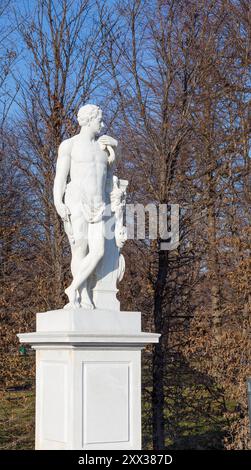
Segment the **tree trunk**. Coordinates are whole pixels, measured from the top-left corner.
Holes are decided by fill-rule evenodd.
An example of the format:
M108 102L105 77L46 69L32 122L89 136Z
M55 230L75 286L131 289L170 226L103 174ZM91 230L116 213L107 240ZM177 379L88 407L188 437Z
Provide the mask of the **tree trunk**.
M153 423L153 446L154 450L164 450L165 448L164 411L165 407L164 398L164 366L165 362L164 360L165 356L163 336L162 336L158 344L154 346L153 353L152 373L153 375L152 407ZM163 302L164 289L166 284L166 280L168 267L168 251L159 251L158 268L157 280L155 285L154 306L154 317L155 331L158 333L163 334L164 330Z

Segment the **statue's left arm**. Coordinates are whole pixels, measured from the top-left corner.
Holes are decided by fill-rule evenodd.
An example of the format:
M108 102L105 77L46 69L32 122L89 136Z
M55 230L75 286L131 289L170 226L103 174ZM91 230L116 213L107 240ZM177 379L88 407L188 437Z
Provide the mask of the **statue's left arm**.
M118 141L115 139L111 137L106 135L102 135L98 140L98 141L100 145L103 150L107 150L108 154L108 164L111 169L116 159L116 155L114 149L115 148L116 148L118 144Z
M102 145L106 147L106 146L110 146L114 148L116 148L118 144L118 141L115 139L107 135L101 135L103 136L99 137L98 142Z

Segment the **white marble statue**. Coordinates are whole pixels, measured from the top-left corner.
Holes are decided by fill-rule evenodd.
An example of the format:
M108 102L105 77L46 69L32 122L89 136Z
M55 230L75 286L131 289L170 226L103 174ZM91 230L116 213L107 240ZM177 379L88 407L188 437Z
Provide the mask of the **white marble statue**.
M78 134L62 142L59 148L54 185L54 201L57 212L63 220L66 233L70 242L72 255L71 268L73 279L71 284L65 291L70 302L64 308L78 308L91 309L97 307L98 299L97 285L95 296L95 284L99 285L100 292L103 292L103 299L99 298L100 305L104 301L110 302L111 297L104 297L105 293L110 292L112 283L116 283L122 277L124 269L124 261L122 255L119 256L119 251L127 237L123 223L123 207L125 203L125 195L127 183L113 176L112 168L115 160L115 150L118 141L107 135L98 136L103 126L101 109L96 105L87 104L79 109L78 120L81 130ZM105 223L109 218L108 205L111 209L110 216L114 217L114 240L106 240L106 230ZM111 278L111 271L116 272L116 276ZM112 290L116 293L116 285ZM110 251L104 257L106 251Z

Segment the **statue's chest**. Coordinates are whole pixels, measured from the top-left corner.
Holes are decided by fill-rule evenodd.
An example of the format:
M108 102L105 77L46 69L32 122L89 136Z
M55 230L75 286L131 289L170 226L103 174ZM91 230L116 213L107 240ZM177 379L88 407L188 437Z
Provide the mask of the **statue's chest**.
M98 165L102 164L106 165L107 163L107 155L105 151L101 149L99 144L96 142L89 145L83 145L80 143L76 142L73 146L71 154L72 162L81 164L94 164Z

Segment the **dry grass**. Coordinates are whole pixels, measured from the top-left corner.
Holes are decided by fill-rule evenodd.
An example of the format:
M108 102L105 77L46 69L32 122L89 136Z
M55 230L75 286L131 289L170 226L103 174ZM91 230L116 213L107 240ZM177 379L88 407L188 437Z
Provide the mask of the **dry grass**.
M35 395L34 390L29 391L25 390L26 391L0 391L0 449L13 450L25 450L34 449L34 437Z

